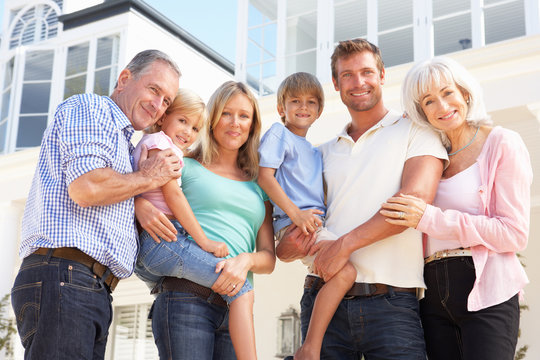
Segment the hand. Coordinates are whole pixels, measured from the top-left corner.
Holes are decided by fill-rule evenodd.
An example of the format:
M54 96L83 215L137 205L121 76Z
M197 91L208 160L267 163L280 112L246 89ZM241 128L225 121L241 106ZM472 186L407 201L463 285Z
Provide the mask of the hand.
M288 262L305 257L307 255L314 244L316 239L316 232L309 235L304 235L301 229L293 224L289 226L282 239L277 245L276 252L277 257L283 261Z
M250 268L250 261L249 254L245 253L238 254L238 256L220 261L216 266L216 273L222 272L212 287L212 290L223 295L234 296L239 292L247 278L247 274Z
M144 174L144 176L151 178L156 182L156 187L160 187L172 179L178 179L181 175L181 169L183 165L172 149L161 150L151 157L148 157L148 149L143 144L138 165L139 167L139 171Z
M350 254L344 245L346 234L340 238L334 241L329 240L325 241L321 241L315 244L310 251L310 255L317 254L313 264L313 271L318 275L322 277L325 282L329 281L338 271L342 269L349 260Z
M148 201L138 196L135 200L135 214L138 221L142 228L147 231L154 240L159 244L161 238L169 242L178 240L176 238L177 230L165 215L156 208Z
M199 244L202 249L212 254L217 257L224 257L228 255L229 255L228 247L225 243L217 241L215 241L207 239L208 240L203 243Z
M297 214L291 219L294 224L301 229L305 236L315 232L318 227L322 225L322 221L318 215L324 214L324 212L316 209L309 209L305 210L299 210Z
M386 221L394 225L409 226L407 227L416 228L422 217L427 205L423 200L411 195L400 194L399 196L395 196L388 199L387 202L382 204L382 210L379 211L382 215L387 217Z

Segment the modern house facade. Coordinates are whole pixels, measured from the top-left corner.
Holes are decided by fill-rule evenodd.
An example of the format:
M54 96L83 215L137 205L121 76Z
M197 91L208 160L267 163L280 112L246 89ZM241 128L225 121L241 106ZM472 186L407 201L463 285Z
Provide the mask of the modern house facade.
M22 214L37 160L42 133L51 118L57 104L70 95L82 92L110 94L119 72L136 52L148 48L157 48L170 54L178 63L183 74L179 85L196 91L206 100L219 84L231 78L247 82L258 95L265 130L277 120L275 90L284 77L296 71L306 71L317 75L324 87L326 99L325 111L307 135L313 144L320 144L337 134L348 122L349 116L331 82L330 56L336 43L346 38L363 37L380 46L386 66L386 82L383 88L386 106L400 110L400 84L413 62L439 55L450 56L468 68L482 84L489 113L496 124L519 131L529 149L535 175L531 203L531 230L528 248L522 254L531 283L525 288L525 300L530 308L522 314L520 345L528 345L527 359L540 358L540 350L535 327L540 319L540 266L534 256L540 253L540 183L537 179L540 175L540 0L402 0L237 0L236 59L234 65L140 0L5 0L0 55L0 229L4 236L0 268L5 275L0 283L0 295L8 293L20 262L17 255ZM273 274L255 277L255 314L257 346L260 359L278 359L290 354L299 343L299 302L306 269L300 262L286 264L279 261ZM144 284L134 277L121 281L114 295L114 316L107 353L107 359L156 359L157 355L146 316L152 300ZM14 353L5 358L22 359L22 349L15 338Z

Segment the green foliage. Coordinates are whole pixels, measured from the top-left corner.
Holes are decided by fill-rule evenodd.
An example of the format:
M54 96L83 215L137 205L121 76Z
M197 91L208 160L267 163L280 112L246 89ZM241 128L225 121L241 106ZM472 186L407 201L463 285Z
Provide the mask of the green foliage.
M0 350L4 349L8 355L12 353L11 343L10 340L12 335L16 333L16 330L13 326L11 319L8 318L7 315L8 314L7 309L10 305L9 298L9 294L6 294L0 302Z

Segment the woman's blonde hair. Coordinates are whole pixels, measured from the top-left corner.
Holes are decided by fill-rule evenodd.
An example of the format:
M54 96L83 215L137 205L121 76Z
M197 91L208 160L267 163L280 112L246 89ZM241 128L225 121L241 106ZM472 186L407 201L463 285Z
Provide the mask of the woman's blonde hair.
M207 122L208 113L204 101L194 92L188 89L179 89L171 105L167 109L160 120L159 120L154 124L144 130L145 133L153 133L161 131L161 125L159 123L167 116L174 112L179 111L186 116L191 117L198 117L199 120L197 124L200 133Z
M247 175L250 180L256 179L258 175L258 164L259 160L258 153L259 141L261 129L261 118L257 100L247 86L241 82L227 81L218 88L213 94L209 100L208 105L208 110L209 114L208 123L200 134L200 141L188 156L192 157L204 165L210 165L219 155L218 145L215 139L213 132L221 118L223 110L228 101L234 96L238 94L244 94L253 106L253 113L252 122L249 135L247 140L239 149L237 160L237 166Z
M450 142L444 131L435 128L429 122L421 107L421 100L425 93L429 91L432 86L439 87L443 81L453 82L461 92L467 102L468 108L466 120L469 125L477 127L484 125L491 125L492 121L486 111L481 87L471 74L461 65L452 59L445 57L436 57L417 64L410 69L406 76L402 85L402 106L409 118L413 121L423 126L429 126L439 134L444 145L447 149L450 148Z

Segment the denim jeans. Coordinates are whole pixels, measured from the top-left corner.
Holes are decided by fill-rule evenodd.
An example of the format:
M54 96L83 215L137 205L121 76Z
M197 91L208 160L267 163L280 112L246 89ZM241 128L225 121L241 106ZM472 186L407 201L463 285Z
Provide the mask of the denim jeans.
M365 297L355 297L351 299L343 299L334 315L324 336L321 352L321 359L359 360L363 355L366 360L426 359L423 332L419 316L419 306L415 295L411 293L389 291L388 294ZM318 292L311 289L305 289L301 302L301 320L302 338L305 339L315 299Z
M467 300L476 278L474 264L471 257L453 257L428 263L425 267L424 276L427 287L426 296L420 302L421 316L425 332L427 352L430 360L482 360L486 359L509 360L514 358L519 326L519 302L517 294L510 299L500 304L477 311L471 312L467 310Z
M108 330L112 320L112 298L104 284L85 266L77 262L41 255L30 255L23 260L11 292L11 300L17 323L18 332L25 350L25 359L104 359Z
M206 360L231 360L236 359L234 350L228 330L228 308L226 307L212 304L193 294L169 291L160 293L154 302L151 312L153 334L159 353L160 359L177 360L193 359Z
M140 247L138 256L135 267L135 272L139 278L146 282L149 288L153 288L162 276L169 276L187 279L200 285L210 288L221 274L215 272L216 264L223 259L215 257L214 255L203 250L193 241L187 238L187 234L176 219L171 221L177 230L177 241L173 242L169 242L162 240L158 244L145 230L140 234L139 239ZM239 292L233 297L222 295L223 299L228 303L242 295L252 290L250 282L246 280Z

